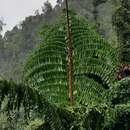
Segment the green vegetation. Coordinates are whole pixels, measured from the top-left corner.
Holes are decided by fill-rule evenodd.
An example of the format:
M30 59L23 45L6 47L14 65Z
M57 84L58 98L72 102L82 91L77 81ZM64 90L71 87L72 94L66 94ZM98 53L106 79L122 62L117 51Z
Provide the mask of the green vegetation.
M99 102L103 101L104 95L105 90L111 86L116 80L116 73L118 69L118 53L115 48L110 45L96 33L86 20L82 18L77 15L71 15L70 20L71 18L71 29L73 57L73 84L75 93L75 97L81 104L87 101L88 104L93 103L92 100L96 99L98 94ZM47 31L43 38L43 42L39 46L33 53L27 63L25 67L24 78L24 82L28 85L35 87L46 95L49 101L50 98L51 102L64 103L68 102L67 86L68 82L67 75L67 65L68 61L67 52L67 24L65 18L63 17L60 22ZM93 92L92 98L90 98L89 91L90 87ZM84 100L81 99L85 96Z
M0 35L0 48L1 48L2 45L2 49L0 49L0 75L5 78L8 79L12 79L18 82L20 82L22 77L24 68L23 67L26 58L32 51L41 41L41 37L39 36L39 32L44 25L57 23L58 19L61 14L62 10L65 6L64 7L64 2L61 2L61 0L57 0L57 4L54 8L50 7L50 5L47 1L43 6L41 2L42 9L43 7L43 12L41 13L40 14L38 10L36 10L34 15L30 16L27 17L11 30L6 32L3 38L2 39ZM113 28L112 17L120 4L119 0L99 0L101 1L93 0L80 0L82 1L76 0L69 0L69 4L77 13L78 14L85 17L91 23L95 26L95 30L97 30L100 35L108 41L111 45L116 46L118 45L117 37L115 29ZM96 14L95 12L96 9Z
M28 17L18 26L14 27L12 31L6 32L4 39L0 34L0 64L3 68L0 73L7 75L7 79L11 77L12 79L6 81L4 77L0 77L0 129L3 130L130 130L130 69L129 65L126 65L121 68L119 67L123 64L129 64L129 7L129 0L122 1L122 5L116 9L111 8L113 12L109 15L114 17L110 21L102 26L101 21L101 13L99 7L103 5L110 5L112 1L103 0L97 1L98 0L88 1L73 1L69 4L78 8L79 9L82 4L83 9L85 8L85 4L90 4L93 8L93 19L90 12L87 15L82 9L80 13L75 13L75 11L68 11L67 16L66 15L66 9L62 10L65 3L60 0L57 0L57 6L53 9L50 3L47 1L42 8L43 13L40 15L37 9L35 13L37 15ZM10 73L5 71L9 66L14 69ZM2 29L4 24L0 20L0 32ZM41 30L39 34L42 37L37 37L39 30ZM117 1L112 3L118 6ZM90 24L90 21L94 21L95 23ZM113 24L116 28L116 30L113 29ZM117 10L114 15L113 10ZM113 46L112 41L116 41ZM107 24L110 29L106 28ZM111 37L112 33L115 36Z
M41 31L41 34L43 39L41 43L31 55L26 64L24 70L23 84L17 84L12 81L0 80L0 96L1 106L4 104L5 111L8 111L7 115L11 118L11 113L20 111L21 107L24 115L24 120L28 121L34 119L29 124L29 126L24 127L24 129L47 130L116 130L128 130L130 127L129 123L130 107L130 99L129 94L130 78L125 78L120 81L117 81L117 74L119 66L119 53L115 47L113 47L97 34L86 19L73 13L74 12L69 12L71 36L72 44L73 56L72 54L73 62L73 105L70 105L68 89L68 80L67 75L68 71L67 66L68 66L67 45L67 32L68 34L66 17L67 16L63 15L60 21L56 24L52 26L47 27Z
M121 5L122 6L118 8L113 18L113 23L115 26L117 31L118 37L120 44L122 53L121 58L122 62L127 63L125 64L129 64L130 62L129 58L130 60L130 0L123 0Z

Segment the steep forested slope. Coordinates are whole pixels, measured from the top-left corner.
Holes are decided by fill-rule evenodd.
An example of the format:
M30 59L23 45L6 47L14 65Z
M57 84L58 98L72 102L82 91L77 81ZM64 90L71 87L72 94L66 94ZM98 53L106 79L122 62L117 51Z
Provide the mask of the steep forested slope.
M58 18L61 13L62 9L66 6L64 6L64 2L58 1L57 5L53 8L51 7L50 3L46 2L44 6L42 14L39 14L37 10L35 14L36 15L27 17L22 23L17 26L16 26L10 31L6 32L6 33L3 39L0 36L0 74L5 77L8 78L12 78L18 81L21 77L23 68L22 67L27 56L30 52L36 45L36 44L41 42L40 41L39 31L41 27L49 23L54 23ZM113 19L115 16L119 8L122 7L120 0L90 0L71 0L70 3L70 7L75 10L81 15L85 16L93 25L99 33L100 34L114 46L118 46L120 40L119 39L120 35L116 32L120 32L115 28L119 27L113 23ZM128 0L125 0L127 5L128 3L129 5ZM120 34L122 33L121 31ZM16 76L13 75L15 74Z

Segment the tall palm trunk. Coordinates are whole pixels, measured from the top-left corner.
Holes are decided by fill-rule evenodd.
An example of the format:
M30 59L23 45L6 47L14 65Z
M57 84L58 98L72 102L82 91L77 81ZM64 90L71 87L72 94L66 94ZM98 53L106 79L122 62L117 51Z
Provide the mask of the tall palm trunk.
M67 71L68 75L68 79L69 91L69 95L71 106L73 103L73 60L72 55L73 51L72 53L73 49L72 51L72 46L71 31L71 25L70 20L71 20L69 16L68 5L68 0L66 0L66 9L67 23L67 32L68 30L67 35L68 35L67 42L68 56L68 73Z

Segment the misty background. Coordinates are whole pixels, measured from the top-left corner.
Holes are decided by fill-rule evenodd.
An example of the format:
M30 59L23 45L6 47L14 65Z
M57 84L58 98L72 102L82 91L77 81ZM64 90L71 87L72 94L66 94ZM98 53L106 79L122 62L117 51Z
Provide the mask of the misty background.
M14 27L12 26L14 26L18 24L28 16L30 15L34 15L35 11L38 9L41 14L42 11L41 6L43 5L46 0L0 0L0 19L2 19L6 25L3 28L3 33L5 33L5 31L10 30ZM52 4L53 8L56 4L56 0L49 0L49 2Z
M40 31L43 30L45 25L54 24L62 13L62 11L65 7L64 0L47 0L49 1L43 0L0 0L0 32L1 30L0 39L0 76L6 79L12 79L16 81L21 81L22 79L23 71L26 60L30 54L38 44L42 42L40 34ZM125 21L124 16L129 17L127 12L129 12L130 8L127 8L130 4L129 2L125 3L121 3L121 0L98 0L100 1L94 0L69 0L69 8L75 10L76 13L86 18L93 26L97 32L111 44L116 47L117 47L121 40L123 40L122 44L128 43L129 37L130 35L124 36L124 34L128 29L129 21ZM130 55L128 52L125 60L127 60ZM3 36L2 36L4 32L6 34Z

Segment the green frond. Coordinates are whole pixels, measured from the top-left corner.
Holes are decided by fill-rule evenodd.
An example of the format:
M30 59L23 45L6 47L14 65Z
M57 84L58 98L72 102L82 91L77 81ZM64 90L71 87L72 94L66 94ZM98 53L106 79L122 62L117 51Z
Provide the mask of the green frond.
M85 19L78 16L70 13L69 18L70 16L70 25L72 41L73 57L73 86L74 86L73 90L75 94L74 97L77 103L81 102L85 104L93 104L96 99L98 102L102 102L105 97L105 93L110 86L116 81L116 76L118 65L119 65L118 60L118 53L115 48L114 48L109 44L95 32L91 26ZM61 21L57 24L52 26L44 35L43 42L36 49L32 54L28 60L25 66L24 76L24 80L25 84L29 85L36 88L44 93L46 97L46 99L56 104L60 104L64 105L68 104L69 99L68 98L68 79L67 72L68 70L67 65L68 61L67 52L68 51L67 44L68 39L67 38L67 24L66 17L62 15Z

